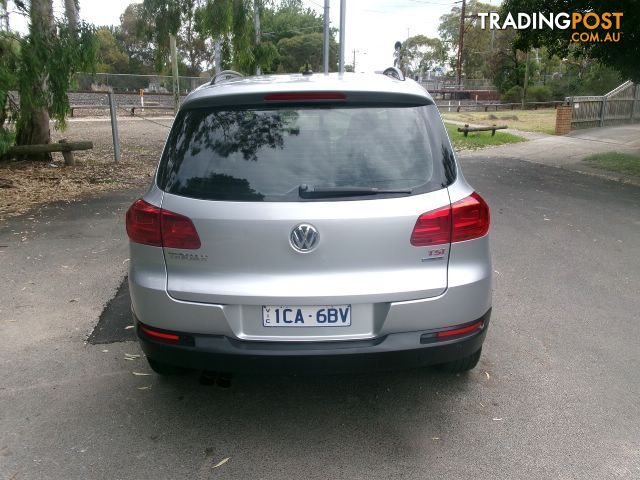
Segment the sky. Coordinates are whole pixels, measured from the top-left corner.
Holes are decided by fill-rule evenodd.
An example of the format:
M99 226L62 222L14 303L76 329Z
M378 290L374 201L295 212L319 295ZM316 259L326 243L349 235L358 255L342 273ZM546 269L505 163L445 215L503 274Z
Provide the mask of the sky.
M345 55L345 64L351 64L355 53L357 71L372 71L391 66L393 61L393 48L396 41L404 41L408 36L423 34L432 37L437 36L437 28L440 16L450 11L457 2L453 0L346 0ZM119 17L129 3L142 3L134 0L80 0L80 16L84 20L97 25L119 25ZM330 0L331 27L339 28L340 10L340 0ZM315 10L319 13L323 12L324 0L303 0L306 6ZM17 15L11 14L11 27L25 31L25 22ZM64 11L62 0L54 0L54 14L62 15ZM497 6L501 0L484 0Z

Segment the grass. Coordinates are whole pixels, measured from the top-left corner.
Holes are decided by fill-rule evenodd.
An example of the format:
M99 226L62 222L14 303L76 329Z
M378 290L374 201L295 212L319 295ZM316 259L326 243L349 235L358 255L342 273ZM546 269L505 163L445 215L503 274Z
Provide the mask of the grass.
M470 133L465 138L463 133L457 131L458 125L445 123L448 132L454 147L457 151L464 150L475 150L491 146L495 146L505 144L522 142L527 140L522 137L504 132L496 131L496 135L492 136L490 131Z
M636 154L628 154L616 152L606 152L608 153L595 154L584 159L586 163L595 168L628 175L640 176L640 155Z
M453 120L468 123L485 124L490 125L494 124L507 125L508 127L524 131L539 132L550 134L555 134L556 110L552 109L530 110L521 110L490 112L447 112L447 107L440 106L440 110L445 120Z

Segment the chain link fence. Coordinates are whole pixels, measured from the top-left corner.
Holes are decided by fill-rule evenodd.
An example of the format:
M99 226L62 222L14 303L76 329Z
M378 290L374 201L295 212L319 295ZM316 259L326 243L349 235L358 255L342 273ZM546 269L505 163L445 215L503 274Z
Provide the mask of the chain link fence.
M141 89L147 94L171 95L172 91L172 76L150 75L116 74L110 73L97 73L93 74L80 72L75 74L74 79L77 86L77 91L82 92L105 91L111 90L117 93L133 93L137 94ZM197 77L179 76L178 79L180 93L184 95L198 87L210 81L210 77Z

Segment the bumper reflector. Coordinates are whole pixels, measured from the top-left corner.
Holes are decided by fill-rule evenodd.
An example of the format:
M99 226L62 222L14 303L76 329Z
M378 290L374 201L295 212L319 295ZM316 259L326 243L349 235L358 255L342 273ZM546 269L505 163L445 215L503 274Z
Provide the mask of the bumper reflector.
M483 323L484 322L480 321L465 327L452 330L443 331L437 332L436 337L439 338L444 338L459 335L470 333L483 328Z
M139 327L142 332L146 335L154 339L166 342L175 343L180 342L180 336L173 334L155 331L145 326L141 325Z

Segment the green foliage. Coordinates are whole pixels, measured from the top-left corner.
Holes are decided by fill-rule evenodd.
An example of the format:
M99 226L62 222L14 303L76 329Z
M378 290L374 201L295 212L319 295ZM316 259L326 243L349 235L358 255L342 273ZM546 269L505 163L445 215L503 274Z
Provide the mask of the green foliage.
M3 32L0 35L0 106L4 107L0 109L0 135L4 135L4 127L6 122L11 120L11 118L16 112L11 109L8 103L8 96L9 92L17 88L17 78L16 73L20 50L20 38L11 34Z
M120 25L112 30L121 50L129 57L128 68L126 71L118 71L118 73L145 74L150 74L154 72L155 56L155 49L153 44L149 41L144 33L144 13L142 4L130 4L125 10L120 17Z
M501 11L504 16L508 12L516 12L527 13L539 12L543 14L575 11L585 13L591 11L599 13L614 11L623 12L621 24L622 35L619 43L612 42L571 44L572 29L542 29L538 30L530 29L518 31L515 43L515 47L523 50L545 46L551 54L563 58L575 55L585 58L591 58L620 72L623 77L636 81L640 81L640 28L640 11L637 0L626 0L622 2L612 2L610 0L506 0L502 3Z
M523 87L519 86L520 85L515 85L505 92L501 97L501 101L508 103L514 103L521 102L523 94Z
M168 58L169 53L170 35L176 35L181 26L182 18L182 7L188 3L194 3L188 0L179 1L167 0L144 0L140 17L139 16L137 27L138 34L143 36L155 46L155 65L157 71L161 71Z
M16 138L14 130L6 125L8 120L15 121L15 126L22 143L30 139L32 130L39 124L34 118L44 111L56 122L56 128L64 128L66 117L69 111L67 92L71 89L74 73L79 70L91 70L94 66L97 43L93 27L81 22L73 32L65 22L49 22L45 19L35 18L42 24L30 25L29 35L20 36L10 33L1 33L0 41L0 151L5 151ZM18 90L21 108L14 108L15 103L6 101L10 90ZM44 128L48 129L48 123L39 127Z
M443 43L440 39L427 37L423 35L417 35L408 38L403 44L400 53L402 60L402 65L406 75L411 76L418 75L431 69L438 65L444 65L447 60L447 52Z
M299 72L305 69L307 62L313 71L318 72L323 72L323 35L320 33L308 33L310 34L299 35L289 38L284 38L279 41L278 45L278 49L280 53L280 66L282 71L287 72ZM330 65L335 68L337 61L337 45L333 41L330 45Z
M264 8L262 18L262 36L277 45L284 38L290 38L299 35L313 33L319 33L323 31L323 18L311 8L305 8L301 0L287 0L280 3L277 8Z
M553 100L553 94L551 88L543 85L533 86L528 87L526 97L526 101L531 102L545 102Z
M487 60L496 53L491 50L492 36L490 29L481 29L478 22L472 22L466 19L462 65L463 75L469 78L480 78L488 76L487 68L488 64ZM450 13L441 16L438 29L441 41L449 47L449 59L451 68L455 70L457 50L459 42L459 36L461 7L456 5L451 9ZM465 16L469 16L482 12L489 12L495 10L494 6L474 0L469 0L466 5Z
M565 61L559 70L563 73L555 75L545 83L551 91L554 99L561 100L568 96L581 95L601 95L605 94L621 84L624 80L618 72L613 69L595 61L583 58L580 62Z
M72 31L66 23L57 22L51 33L33 27L29 34L21 40L21 53L18 61L17 80L17 87L20 94L20 111L16 121L18 130L29 122L29 113L44 107L60 128L65 128L65 119L69 111L67 92L71 89L73 76L76 71L86 71L94 69L97 46L94 27L83 22L79 24L76 31Z
M111 29L106 27L101 27L96 32L97 49L96 56L96 71L102 73L126 73L129 69L129 57L121 48L116 39Z
M267 46L260 46L255 44L255 32L253 18L253 10L254 2L250 0L207 0L198 13L197 18L197 27L200 32L213 38L223 38L228 45L226 50L233 53L232 64L233 68L243 73L254 74L258 65L263 69L269 69L276 56L274 54L275 50Z
M0 127L0 157L5 154L10 147L15 143L15 131L8 128Z

